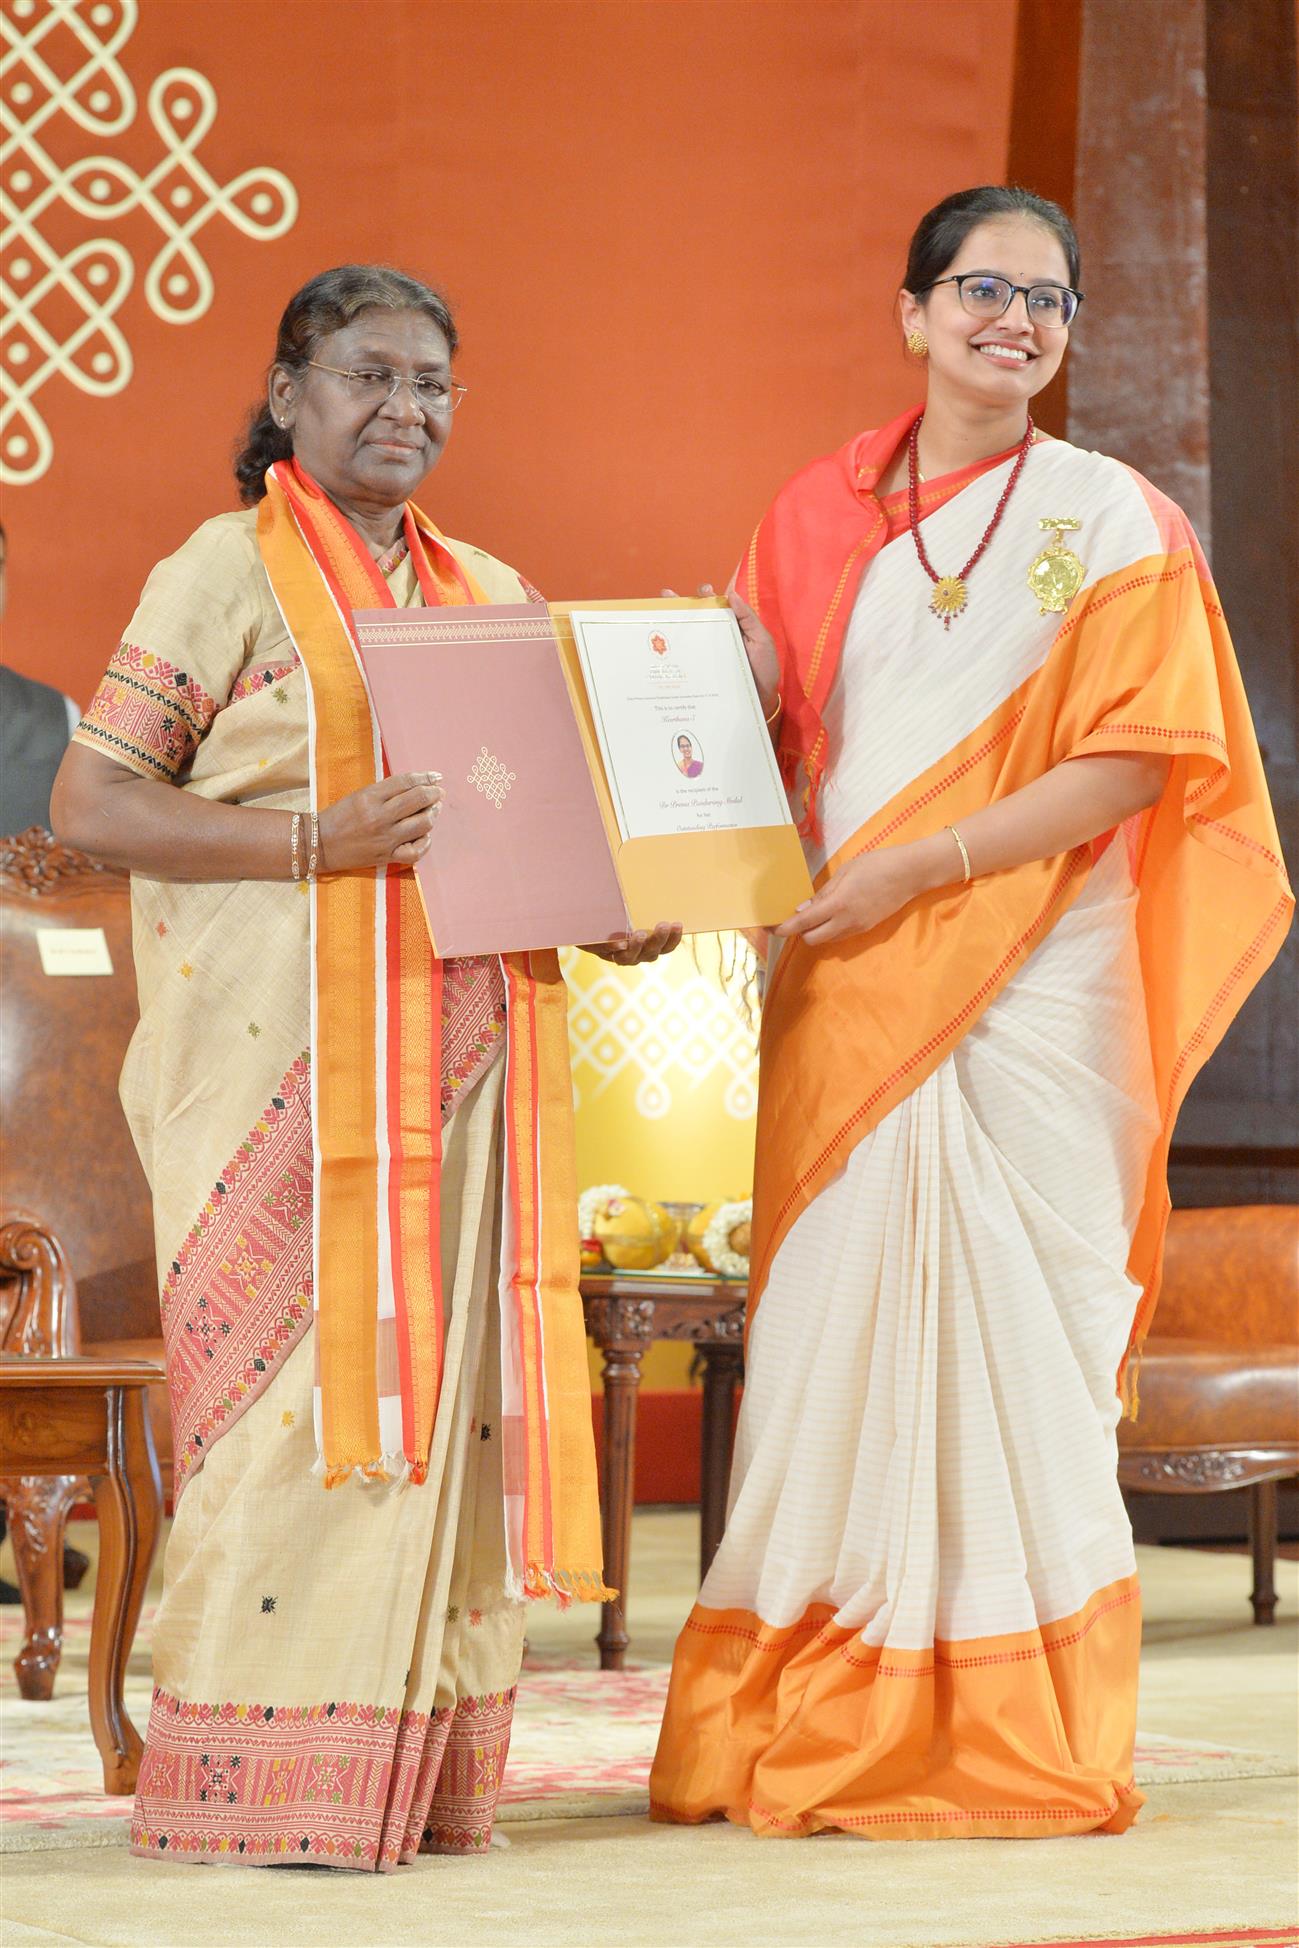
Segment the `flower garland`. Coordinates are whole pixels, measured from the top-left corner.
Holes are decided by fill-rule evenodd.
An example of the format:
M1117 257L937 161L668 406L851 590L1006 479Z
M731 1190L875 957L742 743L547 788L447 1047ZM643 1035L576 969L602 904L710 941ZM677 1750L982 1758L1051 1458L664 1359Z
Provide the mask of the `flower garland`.
M749 1256L735 1250L731 1243L732 1234L743 1224L752 1224L752 1198L720 1205L704 1232L702 1242L706 1257L720 1276L747 1277L749 1270Z
M631 1200L632 1193L621 1185L611 1184L592 1187L580 1194L578 1202L578 1216L579 1236L584 1240L593 1238L596 1218L603 1215L617 1215L617 1204Z

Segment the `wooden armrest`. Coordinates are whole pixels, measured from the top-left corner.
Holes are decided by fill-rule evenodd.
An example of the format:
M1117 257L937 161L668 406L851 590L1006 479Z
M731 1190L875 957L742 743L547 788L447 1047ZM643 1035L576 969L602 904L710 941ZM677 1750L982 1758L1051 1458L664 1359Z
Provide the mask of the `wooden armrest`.
M24 1356L62 1356L80 1351L80 1333L76 1286L68 1256L56 1235L37 1218L18 1212L0 1213L0 1274L17 1282L19 1292L3 1328L3 1352Z
M49 1386L93 1387L119 1385L163 1385L166 1379L165 1368L151 1361L102 1359L77 1355L52 1357L0 1355L0 1390L39 1388Z

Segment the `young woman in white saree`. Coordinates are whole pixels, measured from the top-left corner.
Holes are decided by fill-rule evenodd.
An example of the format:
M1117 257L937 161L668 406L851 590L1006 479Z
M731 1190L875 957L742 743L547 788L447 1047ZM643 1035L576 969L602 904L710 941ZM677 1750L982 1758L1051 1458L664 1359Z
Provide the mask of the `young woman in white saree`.
M1131 1535L1115 1478L1115 1428L1158 1288L1170 1131L1185 1090L1283 939L1292 907L1241 681L1204 559L1183 513L1121 462L1034 433L1029 403L1059 368L1080 298L1077 240L1063 211L1025 192L991 187L949 197L919 224L899 305L909 350L928 373L925 405L806 468L783 489L754 536L733 595L806 838L816 895L779 930L764 1012L748 1359L726 1536L680 1639L651 1790L655 1817L688 1822L721 1815L772 1836L840 1829L880 1838L1056 1835L1127 1827L1142 1802L1131 1777L1141 1613Z

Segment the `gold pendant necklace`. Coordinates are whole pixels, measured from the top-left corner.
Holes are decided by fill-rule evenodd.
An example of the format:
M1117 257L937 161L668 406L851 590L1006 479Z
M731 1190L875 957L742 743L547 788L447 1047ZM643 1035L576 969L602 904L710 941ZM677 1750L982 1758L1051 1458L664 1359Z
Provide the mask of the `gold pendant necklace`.
M935 583L929 606L932 613L944 621L945 626L966 608L968 600L968 593L965 580L958 576L939 577Z
M990 543L1024 467L1035 433L1031 416L1027 418L1026 430L1014 465L987 528L973 553L958 575L940 577L929 559L920 530L918 440L923 414L913 424L908 443L909 523L918 560L934 586L929 605L930 611L948 630L953 619L963 613L968 603L967 580Z

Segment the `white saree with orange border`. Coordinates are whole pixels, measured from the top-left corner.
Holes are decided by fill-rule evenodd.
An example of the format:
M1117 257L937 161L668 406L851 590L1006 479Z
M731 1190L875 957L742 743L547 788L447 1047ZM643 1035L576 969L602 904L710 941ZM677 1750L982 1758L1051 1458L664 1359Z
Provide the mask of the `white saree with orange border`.
M1169 1131L1186 1086L1283 938L1291 907L1246 706L1203 559L1180 512L1119 463L1060 442L1038 444L952 628L934 618L901 503L874 493L914 414L796 476L760 528L738 584L776 636L791 724L782 758L802 792L809 859L819 883L859 851L938 830L1083 752L1154 749L1173 757L1168 787L1155 809L1088 848L920 899L870 935L826 950L786 945L770 977L764 1019L747 1372L724 1540L680 1638L651 1789L654 1817L688 1821L724 1816L764 1834L795 1836L835 1828L879 1838L1055 1835L1128 1826L1142 1801L1131 1780L1141 1616L1132 1541L1115 1476L1121 1376L1157 1293ZM923 516L929 557L941 568L971 555L1004 487L1014 454L926 488ZM1065 614L1041 614L1026 580L1047 516L1073 518L1086 581Z

